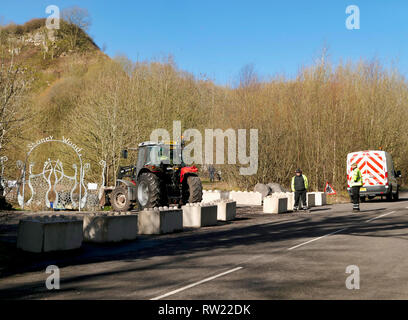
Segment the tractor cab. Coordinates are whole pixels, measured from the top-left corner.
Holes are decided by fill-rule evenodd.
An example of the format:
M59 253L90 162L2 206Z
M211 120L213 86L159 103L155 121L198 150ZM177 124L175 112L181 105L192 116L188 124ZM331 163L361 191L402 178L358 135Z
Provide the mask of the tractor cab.
M137 165L138 172L144 167L155 169L158 167L165 166L168 168L173 166L175 170L184 165L182 161L182 149L180 144L172 142L164 143L154 143L148 142L139 144L139 149Z

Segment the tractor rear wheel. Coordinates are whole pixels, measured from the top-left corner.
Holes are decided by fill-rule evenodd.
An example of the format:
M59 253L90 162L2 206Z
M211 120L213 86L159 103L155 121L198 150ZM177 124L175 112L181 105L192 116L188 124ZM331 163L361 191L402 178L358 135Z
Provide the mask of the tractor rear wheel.
M188 176L186 181L183 187L183 202L186 203L194 203L201 202L202 200L202 195L203 193L202 188L202 184L200 178L197 176Z
M141 174L138 180L137 185L137 196L140 209L147 208L158 207L161 205L163 196L161 191L160 180L156 175L150 172L146 172Z
M131 209L132 205L131 201L129 199L128 192L127 188L123 187L116 187L112 192L110 195L110 200L112 208L115 211L123 212L128 211Z

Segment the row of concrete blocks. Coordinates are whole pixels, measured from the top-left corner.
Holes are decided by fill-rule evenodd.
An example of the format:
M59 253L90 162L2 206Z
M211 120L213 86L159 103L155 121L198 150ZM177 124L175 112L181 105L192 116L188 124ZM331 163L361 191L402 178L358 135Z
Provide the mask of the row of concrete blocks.
M209 190L203 190L203 203L220 200L224 200L228 199L234 201L239 205L262 205L263 198L261 193L257 192L237 191L231 191Z
M275 193L270 196L264 198L263 205L263 213L283 213L293 211L294 205L294 192L288 192L286 193ZM309 208L312 207L326 205L326 194L323 192L309 192L306 197L307 201L307 205Z
M182 209L162 207L144 210L136 214L132 213L89 214L84 216L83 220L74 217L70 218L59 216L31 218L21 220L19 224L17 247L30 252L43 252L69 250L79 248L83 241L102 243L136 239L139 234L160 234L181 231L186 227L200 227L216 225L218 220L223 221L233 220L236 215L236 203L228 200L215 202L210 204L196 204L186 205Z
M235 201L239 205L262 205L266 198L264 198L260 192L234 191L207 190L206 190L203 190L203 203L205 203L213 201L229 199ZM326 194L322 192L307 192L307 202L309 207L325 205L326 203ZM270 196L274 197L279 196L277 197L287 196L288 198L289 207L293 210L293 205L291 206L292 201L290 200L295 196L291 191L286 193L274 193Z

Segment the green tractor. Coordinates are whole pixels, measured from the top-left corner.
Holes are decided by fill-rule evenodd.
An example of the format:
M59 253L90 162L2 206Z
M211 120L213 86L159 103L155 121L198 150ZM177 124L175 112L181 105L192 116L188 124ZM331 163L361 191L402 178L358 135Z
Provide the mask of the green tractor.
M182 159L183 143L179 143L171 142L167 143L143 142L138 145L138 148L130 148L122 151L122 158L128 158L128 150L138 151L138 157L136 165L124 166L119 168L116 184L110 195L110 202L113 210L121 212L130 210L137 205L139 210L146 208L165 206L172 204L183 205L187 203L202 202L202 186L201 181L197 174L199 170L194 166L186 166Z

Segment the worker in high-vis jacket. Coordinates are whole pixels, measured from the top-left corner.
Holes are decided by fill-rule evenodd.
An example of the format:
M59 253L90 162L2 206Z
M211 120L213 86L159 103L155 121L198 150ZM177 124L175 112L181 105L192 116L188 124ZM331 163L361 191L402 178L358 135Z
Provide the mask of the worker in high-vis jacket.
M363 185L363 179L362 174L358 167L356 163L353 163L351 166L352 170L351 175L351 192L353 204L353 211L358 211L360 210L359 206L360 200L360 189Z
M295 202L294 205L294 211L297 211L299 208L300 200L302 203L302 209L307 211L306 194L308 187L308 180L306 176L302 174L302 170L299 168L295 170L295 175L296 176L292 177L291 184L291 188L294 193Z

